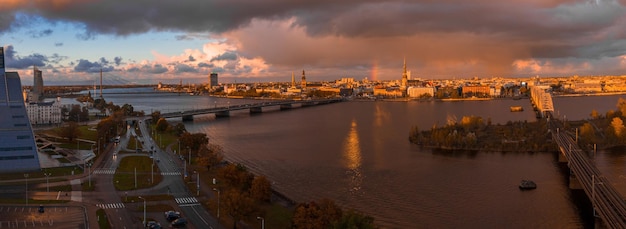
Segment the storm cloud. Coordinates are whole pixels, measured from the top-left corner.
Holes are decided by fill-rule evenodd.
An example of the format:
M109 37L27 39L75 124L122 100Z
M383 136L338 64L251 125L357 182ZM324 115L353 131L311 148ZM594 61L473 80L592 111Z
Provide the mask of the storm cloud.
M402 57L406 56L422 74L455 75L459 74L504 75L514 74L521 60L532 60L541 65L562 64L562 66L577 65L585 62L600 64L598 60L616 58L626 55L626 0L516 0L506 1L476 0L418 0L414 1L396 0L308 0L296 1L274 0L221 0L203 1L189 0L167 1L140 0L58 1L38 1L16 0L0 6L0 31L27 26L30 19L39 17L52 22L74 22L85 28L76 35L81 39L97 39L97 34L110 34L122 36L159 31L174 31L190 33L211 33L237 44L237 49L210 57L210 61L228 61L220 69L226 71L247 66L235 64L238 57L261 58L276 69L309 66L324 68L353 68L374 63L381 68L398 69ZM153 65L134 68L153 73L167 73L167 67ZM175 72L192 72L193 67L176 65L171 69ZM84 71L102 62L85 62L78 68ZM194 39L189 35L177 35L176 40Z
M13 45L8 45L4 51L6 67L8 68L25 69L34 66L40 67L45 66L48 61L48 57L41 54L33 54L23 57L17 55L17 51L15 51Z

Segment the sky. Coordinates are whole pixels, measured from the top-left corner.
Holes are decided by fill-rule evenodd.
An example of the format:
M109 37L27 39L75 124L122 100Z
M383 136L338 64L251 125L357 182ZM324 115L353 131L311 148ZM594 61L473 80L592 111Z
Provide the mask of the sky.
M92 84L98 80L102 68L105 84L179 83L206 83L211 72L219 73L220 82L288 82L294 72L298 80L304 69L308 81L324 81L349 77L357 79L384 80L401 79L404 57L412 78L434 79L510 77L590 75L626 75L626 0L340 0L36 0L0 0L0 45L4 46L7 71L18 71L24 85L32 85L33 65L42 70L45 84Z

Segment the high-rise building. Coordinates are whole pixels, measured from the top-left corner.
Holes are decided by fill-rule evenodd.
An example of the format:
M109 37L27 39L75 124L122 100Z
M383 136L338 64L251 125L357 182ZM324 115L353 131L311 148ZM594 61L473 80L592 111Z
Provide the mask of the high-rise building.
M296 88L296 84L294 72L292 72L291 81L291 88Z
M209 79L209 87L212 88L218 86L218 74L213 72L211 74L210 72Z
M28 102L38 102L43 101L44 98L43 93L43 84L42 71L38 70L36 66L33 66L34 80L33 86L31 90L31 97Z
M40 166L37 153L37 149L32 128L29 121L25 107L24 99L22 95L20 76L17 72L5 72L4 57L3 47L0 47L0 172L11 172L32 171L39 170Z

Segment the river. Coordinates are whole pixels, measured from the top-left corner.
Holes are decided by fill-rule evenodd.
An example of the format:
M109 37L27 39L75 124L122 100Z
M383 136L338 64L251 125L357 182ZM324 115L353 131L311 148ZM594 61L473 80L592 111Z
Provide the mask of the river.
M188 131L206 133L212 143L224 146L226 159L246 165L253 172L267 176L273 183L274 188L300 203L330 197L343 207L356 209L374 217L377 224L385 228L593 228L593 220L589 203L581 192L568 189L566 170L553 153L437 153L409 143L408 136L411 126L417 126L422 130L445 124L449 120L460 119L464 116L473 115L490 118L493 124L519 120L535 121L529 100L516 100L464 101L456 102L348 102L281 111L276 109L264 110L263 114L251 115L246 112L233 112L230 118L216 118L212 115L196 116L193 122L184 122ZM209 97L168 94L105 94L105 99L119 105L130 103L136 110L168 112L183 109L255 102L254 100L233 100ZM561 97L553 99L556 113L571 120L588 118L593 108L602 113L616 107L618 96L590 96L586 97ZM626 193L624 170L625 157L619 152L599 152L595 160L600 168L616 185L622 194ZM539 185L535 191L519 191L518 186L521 179L532 179ZM522 106L525 112L509 112L509 106ZM151 90L147 89L116 89L121 90Z

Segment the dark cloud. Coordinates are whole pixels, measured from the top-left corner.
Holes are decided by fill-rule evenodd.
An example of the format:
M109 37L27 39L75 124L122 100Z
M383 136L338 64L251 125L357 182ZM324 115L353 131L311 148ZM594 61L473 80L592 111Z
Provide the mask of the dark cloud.
M189 62L193 62L197 60L191 55L189 56L187 61Z
M49 57L49 61L50 63L59 64L63 61L69 58L66 56L62 56L56 53L53 54L53 55Z
M101 58L99 62L91 62L87 60L81 59L79 60L77 65L74 67L74 71L77 72L81 72L94 73L102 71L105 72L110 72L114 70L115 70L113 66L108 66L107 67L108 63L105 58Z
M216 67L212 69L211 72L217 73L221 73L225 72L224 68L220 67Z
M60 42L58 42L54 44L56 47L60 47L64 45L64 43Z
M121 64L122 60L122 58L120 57L115 57L114 60L116 66L119 66Z
M46 30L38 31L32 31L28 32L32 38L40 38L50 36L53 32L53 30L49 29L44 29Z
M160 64L156 64L152 65L145 65L141 67L141 71L153 74L160 74L165 73L169 70L167 68Z
M48 61L48 57L44 56L45 55L35 53L25 57L18 56L12 45L8 45L4 50L6 68L10 68L23 69L28 68L34 66L38 66L40 67L45 66L47 61Z
M200 62L197 66L201 68L210 68L214 67L214 64L210 63Z
M185 73L190 72L195 73L199 71L193 67L190 66L185 64L177 64L175 68L175 72L178 73Z
M233 52L225 52L211 59L210 61L228 60L237 60L238 56L237 53Z
M187 35L179 35L175 36L175 39L179 41L186 40L193 40L194 38Z

